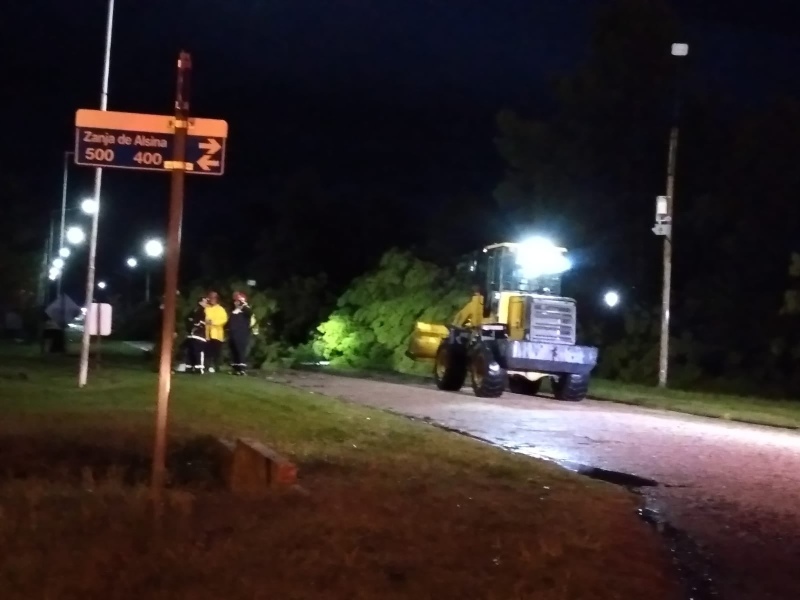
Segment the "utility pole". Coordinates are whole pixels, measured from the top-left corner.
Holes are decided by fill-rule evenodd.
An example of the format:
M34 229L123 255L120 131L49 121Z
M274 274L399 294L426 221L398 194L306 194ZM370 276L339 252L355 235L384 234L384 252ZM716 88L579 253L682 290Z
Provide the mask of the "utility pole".
M64 153L63 164L63 178L62 187L61 210L60 228L59 237L59 253L64 246L65 238L65 226L67 198L69 157L75 153L68 151ZM62 269L62 273L57 280L57 298L60 298L60 302L61 322L64 334L64 348L66 352L66 332L67 328L66 319L66 308L65 299L62 294L62 282L64 274Z
M97 167L95 171L94 191L95 209L92 215L92 221L89 248L88 264L85 293L85 306L87 316L92 305L95 281L96 252L100 211L101 211L100 198L103 168ZM108 103L108 93L114 10L114 0L109 0L107 18L104 61L100 106L100 111L106 111ZM88 378L89 354L91 340L89 327L84 326L82 338L79 372L79 387L85 387Z
M189 81L192 67L190 54L181 51L178 65L174 128L174 144L171 168L171 186L165 268L164 305L162 323L155 440L152 469L151 490L157 519L160 520L162 509L162 497L166 476L166 465L165 467L168 408L171 380L172 357L176 317L176 302L180 254L185 172L191 166L186 163L186 144L189 121Z
M671 129L668 155L666 201L666 214L670 217L669 230L664 236L663 245L663 271L662 294L661 323L658 385L662 388L666 388L668 377L671 290L673 242L672 226L675 170L679 136L679 128L676 123Z
M46 246L43 271L42 275L43 281L43 300L44 304L48 303L50 294L46 284L47 274L47 267L54 254L55 235L53 217L53 215L51 211L49 221L49 232Z
M653 230L656 234L664 237L663 244L663 272L659 363L658 386L666 389L668 378L670 322L672 267L673 250L674 199L676 164L679 138L680 100L680 88L676 87L674 112L672 125L670 131L667 169L666 196L657 198L656 213L656 224ZM688 56L689 44L677 43L672 45L672 55L678 58ZM680 86L680 72L677 79Z

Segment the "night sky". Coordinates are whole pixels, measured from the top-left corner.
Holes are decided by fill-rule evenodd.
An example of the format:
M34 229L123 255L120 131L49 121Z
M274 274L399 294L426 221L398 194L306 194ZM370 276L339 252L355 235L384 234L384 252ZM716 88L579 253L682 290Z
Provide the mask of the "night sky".
M182 47L193 54L192 115L229 120L230 131L227 174L221 178L189 178L184 236L202 240L214 227L213 210L234 210L237 200L246 199L252 218L269 218L268 206L278 184L297 168L309 167L321 174L327 185L343 189L388 188L422 208L453 194L490 195L502 176L503 166L494 149L495 114L506 106L531 116L550 111L548 79L577 65L586 50L592 11L602 2L587 0L182 0L117 0L112 60L109 110L168 114L173 108L175 58ZM4 145L0 145L3 169L15 172L30 192L31 218L46 222L42 215L60 202L62 153L73 145L72 124L76 108L98 108L107 0L21 0L5 6L0 29ZM800 34L794 31L800 11L792 0L745 2L674 0L694 58L694 84L723 94L732 110L744 110L780 94L800 95ZM160 235L166 227L167 175L106 170L98 277L110 276L148 235ZM91 191L92 169L73 167L70 171L71 205Z

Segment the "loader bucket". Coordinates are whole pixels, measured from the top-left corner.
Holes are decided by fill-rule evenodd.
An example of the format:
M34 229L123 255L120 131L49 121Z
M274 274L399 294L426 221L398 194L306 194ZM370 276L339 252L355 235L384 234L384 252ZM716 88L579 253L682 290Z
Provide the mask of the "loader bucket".
M440 344L442 340L448 336L449 330L446 326L437 324L432 324L421 322L417 322L413 333L410 339L406 355L413 360L433 360Z

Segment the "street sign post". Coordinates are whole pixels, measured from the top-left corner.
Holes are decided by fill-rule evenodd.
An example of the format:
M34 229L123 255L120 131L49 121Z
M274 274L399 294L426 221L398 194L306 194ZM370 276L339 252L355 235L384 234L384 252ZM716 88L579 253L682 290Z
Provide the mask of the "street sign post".
M63 329L66 329L71 322L81 313L81 308L67 295L62 292L45 310L45 314L48 316Z
M191 118L189 114L188 82L192 67L190 54L181 51L178 63L175 108L175 116L168 116L80 109L76 114L75 162L79 165L106 168L170 172L171 184L165 264L164 311L162 320L155 435L151 480L156 523L160 525L163 510L162 496L166 478L166 454L168 410L171 382L171 369L180 255L185 174L220 175L224 173L228 123L222 120ZM81 374L87 368L89 336L85 330L81 359ZM91 288L87 284L87 296L91 298Z
M110 336L112 332L112 318L113 308L111 304L105 303L92 303L85 318L84 326L89 328L89 334L95 336Z
M172 160L175 142L175 116L79 109L76 114L75 164L82 166L168 172L178 167ZM223 120L194 118L189 120L186 142L185 171L190 174L211 175L224 175L228 123Z

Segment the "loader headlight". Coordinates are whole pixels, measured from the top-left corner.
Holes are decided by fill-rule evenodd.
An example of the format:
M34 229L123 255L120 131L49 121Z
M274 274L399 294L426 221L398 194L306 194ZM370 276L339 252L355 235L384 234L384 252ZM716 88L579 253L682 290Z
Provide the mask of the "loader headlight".
M563 273L571 268L571 262L565 255L567 249L559 247L546 238L529 238L518 245L516 253L516 260L526 278L532 278L544 275L553 275Z

